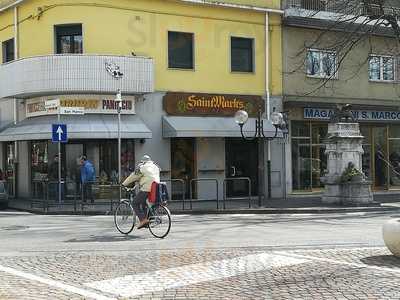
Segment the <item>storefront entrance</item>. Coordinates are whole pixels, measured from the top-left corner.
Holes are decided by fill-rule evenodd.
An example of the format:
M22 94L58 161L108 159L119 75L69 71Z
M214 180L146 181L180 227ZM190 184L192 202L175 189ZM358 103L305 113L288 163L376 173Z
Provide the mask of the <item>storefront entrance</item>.
M258 195L258 146L257 141L244 141L240 138L226 138L225 142L226 160L226 178L250 177L251 181L251 187L252 195ZM238 180L236 181L231 181L227 183L227 197L245 197L248 193L248 184L246 181Z
M195 156L195 138L175 138L171 140L171 179L180 179L184 180L186 188L185 195L186 199L189 199L190 195L190 183L191 179L195 178L195 167L196 163ZM182 185L178 185L171 190L180 192L181 186ZM181 199L182 196L178 195L172 195L173 199ZM193 197L196 195L192 195Z

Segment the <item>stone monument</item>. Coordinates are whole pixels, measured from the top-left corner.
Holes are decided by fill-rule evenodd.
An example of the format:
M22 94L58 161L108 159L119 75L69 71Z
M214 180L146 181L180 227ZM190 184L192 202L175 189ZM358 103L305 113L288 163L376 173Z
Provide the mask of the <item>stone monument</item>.
M362 170L362 156L364 152L362 146L363 137L360 132L359 125L354 119L350 111L350 104L336 109L328 126L328 134L325 143L326 148L325 153L327 156L327 174L321 179L325 185L325 190L323 195L322 202L328 204L335 204L351 206L363 206L375 204L373 200L373 195L371 191L371 182L367 180Z

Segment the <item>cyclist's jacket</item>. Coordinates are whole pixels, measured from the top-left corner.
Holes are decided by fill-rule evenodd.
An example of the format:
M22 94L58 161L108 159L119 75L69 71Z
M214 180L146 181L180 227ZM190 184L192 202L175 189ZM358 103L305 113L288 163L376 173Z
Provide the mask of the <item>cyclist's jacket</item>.
M132 174L126 178L122 185L129 186L138 181L139 183L139 187L140 191L151 192L151 186L153 182L160 183L160 169L155 163L151 161L146 161L148 162L140 163Z

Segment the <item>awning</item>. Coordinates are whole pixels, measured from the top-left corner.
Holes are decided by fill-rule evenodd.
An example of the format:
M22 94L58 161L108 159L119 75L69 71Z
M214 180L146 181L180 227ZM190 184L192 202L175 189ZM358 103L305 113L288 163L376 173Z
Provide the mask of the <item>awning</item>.
M89 114L85 115L75 115L61 116L61 124L67 124L67 131L68 139L114 139L118 138L118 119L117 115L108 115ZM0 133L0 141L47 140L51 139L51 124L57 124L57 116L39 116L41 117L29 118L24 120L15 125L7 127ZM152 133L149 129L137 115L121 115L121 138L125 139L138 138L152 138Z
M236 123L233 118L217 117L191 117L169 116L163 116L163 137L167 138L184 137L241 137L240 128ZM255 130L255 119L250 118L243 128L245 135L249 137L254 136ZM266 136L270 137L275 135L275 128L270 121L264 119L264 132ZM281 131L278 135L282 136Z

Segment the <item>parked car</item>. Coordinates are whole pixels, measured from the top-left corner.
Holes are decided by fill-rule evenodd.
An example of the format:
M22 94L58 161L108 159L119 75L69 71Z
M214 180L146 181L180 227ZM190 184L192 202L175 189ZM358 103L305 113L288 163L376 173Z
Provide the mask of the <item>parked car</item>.
M8 200L7 183L4 181L0 181L0 207L2 207L7 208L8 204Z

